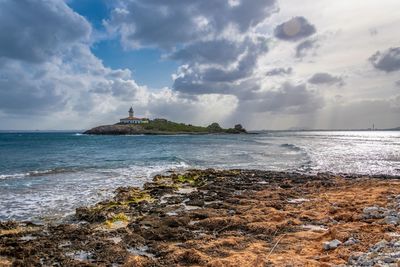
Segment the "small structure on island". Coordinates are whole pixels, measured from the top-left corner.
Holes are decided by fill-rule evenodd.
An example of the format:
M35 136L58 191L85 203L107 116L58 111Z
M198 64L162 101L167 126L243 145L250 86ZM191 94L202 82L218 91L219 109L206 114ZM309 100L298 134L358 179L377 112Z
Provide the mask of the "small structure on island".
M134 117L134 112L132 107L128 110L129 116L126 118L124 118L120 119L120 124L136 124L149 123L149 120L146 118L140 118Z

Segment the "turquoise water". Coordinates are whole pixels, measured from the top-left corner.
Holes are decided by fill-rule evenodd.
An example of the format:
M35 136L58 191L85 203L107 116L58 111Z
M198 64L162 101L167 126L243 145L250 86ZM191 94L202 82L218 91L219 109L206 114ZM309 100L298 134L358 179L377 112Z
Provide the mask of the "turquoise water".
M173 170L182 170L190 168L243 168L292 171L311 173L322 172L400 175L400 132L275 132L253 135L153 136L91 136L68 132L69 133L0 133L0 220L10 219L25 220L39 220L61 218L73 212L76 207L94 203L109 196L116 187L131 185L140 186L155 174Z

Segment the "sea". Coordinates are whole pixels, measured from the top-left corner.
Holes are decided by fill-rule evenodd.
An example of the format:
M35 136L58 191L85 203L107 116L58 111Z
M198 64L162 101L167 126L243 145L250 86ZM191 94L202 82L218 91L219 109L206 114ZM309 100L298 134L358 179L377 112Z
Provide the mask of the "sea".
M116 188L122 186L141 186L156 174L162 174L171 171L182 171L193 168L242 169L254 169L296 172L314 174L321 172L378 175L400 175L400 131L273 131L244 135L180 135L158 136L154 135L104 136L84 135L78 132L0 132L0 220L28 220L36 222L61 221L73 214L77 207L90 205L110 197Z

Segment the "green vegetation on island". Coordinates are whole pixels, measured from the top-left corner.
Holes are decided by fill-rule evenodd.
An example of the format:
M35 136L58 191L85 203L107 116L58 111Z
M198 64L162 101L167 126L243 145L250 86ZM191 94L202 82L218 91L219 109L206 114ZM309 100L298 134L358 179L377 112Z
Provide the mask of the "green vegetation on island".
M99 126L91 129L84 132L84 134L111 135L150 134L158 135L179 134L235 134L248 133L239 123L232 128L225 129L215 122L206 127L200 126L196 126L189 124L180 123L169 121L165 119L155 119L153 120L149 120L145 123L134 124L118 123L113 125L109 125Z

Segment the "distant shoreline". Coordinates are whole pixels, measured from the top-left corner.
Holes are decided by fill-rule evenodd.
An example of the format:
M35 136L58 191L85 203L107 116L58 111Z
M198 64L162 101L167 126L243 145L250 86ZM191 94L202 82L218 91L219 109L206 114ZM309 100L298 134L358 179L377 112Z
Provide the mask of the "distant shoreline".
M377 129L373 130L365 129L301 129L295 130L297 129L289 130L291 129L281 130L248 130L248 134L272 132L330 132L328 131L335 132L347 132L354 131L367 132L396 131L400 131L400 128L395 128L391 129ZM79 130L0 130L0 133L83 133L87 130L77 129ZM185 134L189 134L186 131ZM207 134L209 133L205 133L203 134Z

